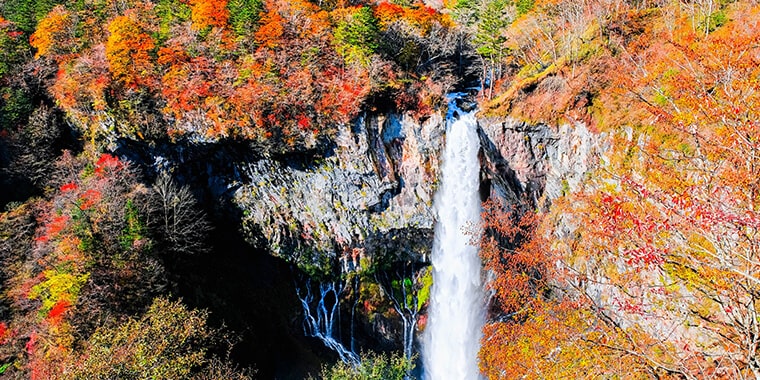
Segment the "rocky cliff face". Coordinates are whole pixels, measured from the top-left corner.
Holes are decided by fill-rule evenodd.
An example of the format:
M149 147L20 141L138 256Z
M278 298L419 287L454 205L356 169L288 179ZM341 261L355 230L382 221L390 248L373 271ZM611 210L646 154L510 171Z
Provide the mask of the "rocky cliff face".
M246 178L234 194L234 201L244 211L243 224L247 237L263 240L274 255L296 263L306 271L328 273L337 262L342 271L351 271L376 259L425 261L431 247L434 218L432 207L439 167L439 155L444 143L445 119L437 113L421 124L406 115L365 115L350 126L340 127L332 153L324 158L308 163L269 159L241 164L240 170ZM482 150L482 198L497 197L516 202L521 199L536 200L543 196L553 199L578 186L597 148L596 138L583 124L565 125L555 128L545 125L532 126L512 119L481 118L479 122Z
M599 137L588 130L584 124L564 124L558 127L552 127L544 124L532 125L513 119L484 118L479 120L482 146L485 159L483 170L484 183L491 185L486 194L490 197L500 197L512 202L527 200L536 202L539 198L544 197L550 201L557 198L570 190L577 189L590 166L602 148Z
M268 159L242 164L240 169L248 179L234 194L234 202L244 210L243 223L246 235L252 238L263 238L272 254L296 263L309 272L329 272L337 261L343 271L350 271L380 256L394 255L398 258L424 259L429 251L434 220L431 209L439 164L438 159L443 140L444 120L440 115L434 115L421 124L406 115L391 114L387 115L368 115L360 118L352 125L339 128L333 151L324 158L308 163Z

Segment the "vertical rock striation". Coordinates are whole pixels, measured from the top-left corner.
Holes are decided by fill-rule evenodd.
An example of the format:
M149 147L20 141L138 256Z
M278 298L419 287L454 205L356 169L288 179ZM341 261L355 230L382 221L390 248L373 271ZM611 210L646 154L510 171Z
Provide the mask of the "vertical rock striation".
M490 185L488 195L503 198L513 202L520 200L536 200L544 196L549 200L556 199L564 193L579 186L592 161L598 156L602 148L599 143L601 137L588 130L584 124L564 124L558 127L553 127L544 124L532 125L513 119L484 118L479 120L481 142L486 160L483 170L484 179Z
M244 211L243 223L248 237L262 236L272 254L296 263L308 271L328 271L337 258L345 271L358 267L370 246L371 251L421 259L430 249L426 243L432 240L433 219L431 205L438 168L438 157L442 136L442 117L434 115L422 124L402 114L361 116L353 125L339 127L333 151L319 159L308 162L267 159L240 164L240 170L247 177L234 196L235 203Z

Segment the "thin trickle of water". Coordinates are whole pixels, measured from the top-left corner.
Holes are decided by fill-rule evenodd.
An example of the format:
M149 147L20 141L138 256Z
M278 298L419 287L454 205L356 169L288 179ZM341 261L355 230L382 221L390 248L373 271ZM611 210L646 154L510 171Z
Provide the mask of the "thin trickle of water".
M469 243L479 240L481 206L478 192L480 167L478 158L479 142L476 119L472 113L463 115L451 125L447 133L441 172L442 178L435 200L437 219L432 257L433 271L433 283L428 322L425 332L425 342L423 347L424 377L428 380L476 380L480 378L477 358L484 320L484 301L481 279L481 264L478 254L478 247Z
M353 350L353 336L352 339L351 349L347 349L336 336L340 327L340 296L344 285L331 282L319 284L319 298L316 299L316 306L311 306L314 304L315 298L311 290L311 285L308 279L304 290L296 286L296 293L302 304L304 312L304 335L314 337L320 340L329 348L338 353L341 361L356 366L360 363L360 358Z

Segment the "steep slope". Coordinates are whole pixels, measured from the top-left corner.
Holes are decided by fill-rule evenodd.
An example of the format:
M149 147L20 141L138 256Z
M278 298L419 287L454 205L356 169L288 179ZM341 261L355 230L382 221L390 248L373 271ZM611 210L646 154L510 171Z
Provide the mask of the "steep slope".
M494 273L492 322L486 329L481 368L491 378L531 376L570 377L579 372L592 377L691 378L739 378L756 376L754 339L756 274L755 255L755 169L758 43L757 5L751 2L638 3L561 1L532 3L527 6L500 4L509 21L500 27L501 45L510 48L491 61L493 96L485 102L491 116L559 126L549 129L582 136L591 131L592 148L572 180L548 188L547 198L534 197L521 210L493 206L487 224L493 234L483 241L486 267Z

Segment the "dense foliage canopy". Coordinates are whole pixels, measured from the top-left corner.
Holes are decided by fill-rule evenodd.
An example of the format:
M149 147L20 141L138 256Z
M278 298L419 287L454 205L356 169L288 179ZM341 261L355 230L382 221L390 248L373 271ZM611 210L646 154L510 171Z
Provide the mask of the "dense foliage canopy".
M81 3L39 4L34 0L25 0L30 7L41 7L31 27L20 32L13 29L26 15L7 11L2 42L7 65L18 64L23 71L39 65L52 98L79 126L85 136L94 141L119 137L150 139L189 137L204 140L227 138L251 139L277 150L314 146L319 139L332 136L336 123L347 123L364 110L375 108L418 110L422 116L441 103L443 93L458 81L452 74L462 47L452 43L459 37L450 18L422 4L404 6L387 3L318 4L307 1L184 1L176 0ZM0 76L12 68L0 68Z
M571 0L536 2L527 13L514 4L513 21L502 29L506 54L499 62L503 79L494 83L495 97L488 103L489 112L543 122L584 123L597 131L601 142L595 168L579 188L567 188L563 198L535 206L541 211L490 209L491 234L484 241L485 266L496 274L495 320L487 326L481 354L483 371L491 378L545 377L562 379L581 372L589 377L660 378L757 378L757 297L758 293L756 163L758 144L757 112L760 53L759 7L753 2L580 2Z

